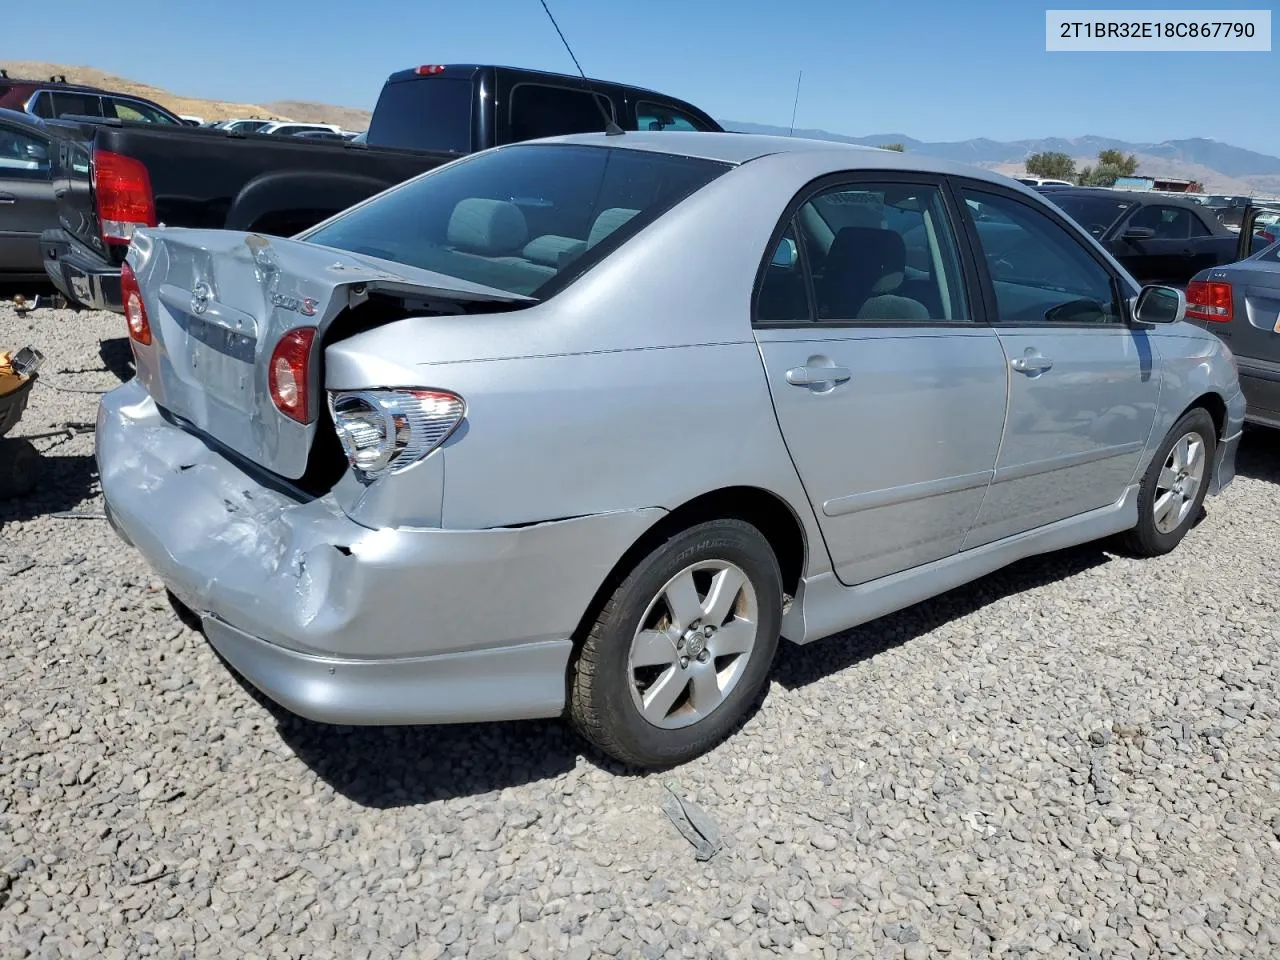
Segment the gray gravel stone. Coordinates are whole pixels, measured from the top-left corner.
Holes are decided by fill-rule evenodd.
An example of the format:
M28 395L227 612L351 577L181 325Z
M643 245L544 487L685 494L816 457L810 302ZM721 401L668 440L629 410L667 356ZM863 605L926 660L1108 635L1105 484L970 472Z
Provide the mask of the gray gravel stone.
M33 497L0 504L0 556L0 594L0 956L213 958L676 957L748 958L763 955L890 958L1272 956L1280 945L1280 806L1272 789L1280 729L1280 591L1280 451L1269 434L1249 432L1240 451L1238 478L1174 554L1141 563L1088 547L1027 561L915 608L804 649L783 645L765 705L730 742L673 775L725 833L726 849L701 865L661 813L662 777L625 777L586 758L580 744L557 722L418 729L329 728L292 717L250 692L174 614L154 573L99 520L59 520L55 512L100 513L91 433L35 441L46 457L44 483ZM21 318L0 302L0 350L31 344L47 354L46 373L17 432L34 434L94 418L96 394L128 375L130 357L119 316L43 309Z

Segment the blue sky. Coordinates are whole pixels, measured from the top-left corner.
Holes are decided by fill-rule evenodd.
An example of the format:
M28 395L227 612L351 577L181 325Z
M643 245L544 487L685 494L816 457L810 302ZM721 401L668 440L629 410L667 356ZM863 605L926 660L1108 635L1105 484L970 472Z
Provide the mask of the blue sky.
M1280 53L1048 53L1044 50L1045 8L1100 7L1101 3L922 0L871 3L854 0L648 0L634 5L600 0L547 0L584 67L591 75L646 85L695 102L718 118L788 124L798 69L805 71L796 125L856 135L900 132L924 140L1100 135L1147 142L1200 135L1280 156L1275 87L1280 78ZM435 0L127 0L57 0L53 17L48 3L8 3L0 36L0 58L85 64L188 95L252 102L297 98L371 108L384 77L395 69L431 62L490 62L569 71L573 67L537 0L488 0L473 4ZM1131 2L1116 6L1135 10L1151 5ZM1236 2L1219 8L1267 7Z

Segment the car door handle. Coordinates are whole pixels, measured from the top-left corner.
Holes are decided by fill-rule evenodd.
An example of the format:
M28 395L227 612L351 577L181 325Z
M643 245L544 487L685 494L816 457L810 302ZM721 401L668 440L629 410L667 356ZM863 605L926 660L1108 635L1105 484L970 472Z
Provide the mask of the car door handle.
M1053 365L1052 360L1037 353L1029 352L1025 355L1011 360L1011 367L1016 371L1026 373L1040 373L1051 369Z
M798 386L810 386L842 383L851 379L851 371L846 368L833 366L799 366L786 371L786 378L788 383Z
M9 205L15 204L17 201L17 197L11 194L5 193L0 193L0 204Z

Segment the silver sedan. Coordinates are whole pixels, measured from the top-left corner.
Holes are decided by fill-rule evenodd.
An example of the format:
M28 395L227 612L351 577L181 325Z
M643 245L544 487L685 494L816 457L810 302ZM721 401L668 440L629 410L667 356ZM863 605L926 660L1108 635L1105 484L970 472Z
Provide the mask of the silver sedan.
M585 736L627 764L661 767L694 758L729 735L763 694L779 637L804 645L932 596L1027 556L1117 534L1125 549L1147 557L1172 551L1192 526L1204 497L1231 481L1245 406L1229 349L1188 322L1179 290L1139 287L1095 241L1029 189L990 172L907 154L796 139L664 132L577 136L504 147L463 158L367 200L292 240L226 231L139 230L121 284L138 376L103 399L97 434L102 489L113 527L145 555L222 656L269 697L309 719L361 724L454 722L566 715Z

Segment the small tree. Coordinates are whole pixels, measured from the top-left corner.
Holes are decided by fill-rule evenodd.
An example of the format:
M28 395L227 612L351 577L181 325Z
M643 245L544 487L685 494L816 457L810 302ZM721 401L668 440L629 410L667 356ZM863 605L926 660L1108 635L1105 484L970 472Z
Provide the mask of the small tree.
M1096 166L1087 166L1079 172L1078 183L1082 186L1112 187L1120 177L1134 176L1138 169L1138 161L1135 155L1124 155L1121 151L1110 149L1101 151L1098 155L1098 162Z
M886 144L880 145L880 149L889 150L899 152L905 152L905 146L901 143L893 143L891 144Z
M1029 156L1026 160L1024 165L1028 175L1048 179L1055 179L1071 181L1076 177L1075 163L1069 155L1061 152L1043 152Z

